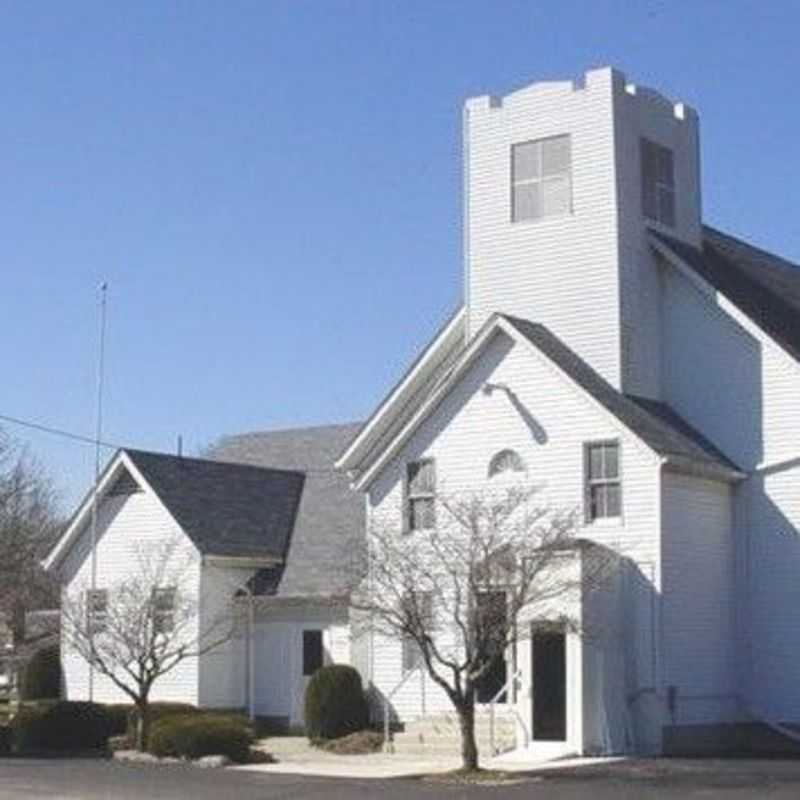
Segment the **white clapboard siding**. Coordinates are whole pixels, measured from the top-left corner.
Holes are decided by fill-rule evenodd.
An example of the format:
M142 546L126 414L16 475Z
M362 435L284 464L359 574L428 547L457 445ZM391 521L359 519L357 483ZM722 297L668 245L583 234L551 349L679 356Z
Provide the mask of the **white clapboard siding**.
M469 329L472 335L493 312L500 311L545 324L616 387L658 398L660 390L659 306L660 294L656 268L646 242L647 225L641 211L640 138L644 136L672 149L677 183L676 225L668 232L696 244L700 236L699 156L697 114L682 104L673 104L652 90L627 84L624 74L608 68L587 72L580 82L535 83L501 98L480 97L467 101L464 112L465 238ZM525 222L511 222L511 152L513 145L559 135L571 136L572 213Z
M704 291L672 268L664 269L665 304L663 342L667 399L680 414L702 431L750 476L735 489L735 512L737 556L738 663L742 698L754 711L787 721L800 721L800 683L795 680L800 631L791 611L800 604L800 547L798 536L800 529L800 413L796 399L800 396L800 365L739 312L714 293Z
M732 491L729 484L700 480L667 472L664 477L663 513L662 606L664 685L675 687L676 695L673 724L734 721L737 715L734 588L735 568Z
M174 563L183 565L183 590L196 596L199 583L200 558L196 550L149 490L127 496L107 497L100 505L98 518L97 569L96 587L112 590L115 584L136 572L138 554L143 553L145 557L166 542L175 541ZM156 681L150 699L197 703L197 659L190 658ZM66 581L64 591L69 595L84 591L91 586L90 531L88 526L82 532L66 559L62 571ZM86 700L89 695L89 670L85 661L65 644L63 658L66 697L72 700ZM130 698L108 680L95 671L94 700L101 702L130 702ZM194 630L186 630L189 636L194 637Z
M425 457L435 458L438 490L447 494L466 494L486 488L489 460L500 449L511 448L518 452L527 465L527 480L541 487L540 501L559 509L577 509L582 521L584 458L584 443L594 440L619 439L622 450L624 519L583 526L579 534L602 542L623 553L652 576L654 594L659 591L659 463L656 457L609 415L559 373L551 363L522 343L516 345L503 333L496 334L477 361L420 427L398 456L389 463L370 488L370 516L374 524L394 524L400 529L402 484L406 462ZM400 644L374 641L371 678L381 693L389 693L400 679ZM396 707L400 716L420 713L420 691L411 683L398 695ZM486 394L482 389L487 382L509 386L535 421L535 432L501 390ZM657 638L649 637L655 648Z

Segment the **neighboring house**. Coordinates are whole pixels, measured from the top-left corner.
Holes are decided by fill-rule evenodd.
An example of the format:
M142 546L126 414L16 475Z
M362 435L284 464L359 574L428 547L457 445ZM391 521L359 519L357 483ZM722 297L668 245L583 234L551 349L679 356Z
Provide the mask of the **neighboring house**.
M143 492L104 502L98 558L103 579L126 569L115 548L134 536L162 537L179 527L198 554L197 587L203 599L231 595L234 570L257 598L256 698L257 712L297 722L305 669L326 658L353 662L376 693L392 697L393 712L404 722L449 708L430 680L406 678L402 641L353 635L340 587L327 585L325 569L347 541L357 547L372 523L402 524L412 503L424 501L431 486L451 492L474 492L516 473L555 507L580 509L580 535L619 553L622 571L602 601L579 610L598 624L593 638L566 629L547 645L525 637L507 657L520 672L520 688L513 696L518 746L545 753L679 752L739 747L745 723L800 724L800 631L790 611L800 602L800 452L800 268L702 224L698 117L695 110L631 83L615 69L597 69L575 82L535 83L501 98L485 96L467 101L464 113L465 301L363 426L233 437L212 454L228 465L123 451L104 473L104 490L126 469ZM213 705L246 704L246 643L238 640L224 652L190 665L160 690L167 696ZM71 581L86 567L85 506L49 561ZM147 465L154 461L175 470L192 465L174 494ZM67 665L68 691L75 697L87 694L80 666ZM261 466L246 491L236 476L242 462ZM244 505L259 522L238 529ZM550 691L548 725L536 712ZM203 535L193 531L192 518L203 520Z
M329 426L225 438L213 454L218 461L121 449L105 468L99 483L96 590L103 592L136 570L139 555L167 541L176 541L184 589L197 595L199 602L198 627L203 631L215 623L234 597L245 615L252 593L255 619L254 636L246 630L217 649L183 663L156 683L152 699L184 701L212 707L252 707L256 715L277 718L293 725L302 724L302 698L309 674L322 662L349 660L346 599L329 574L331 562L353 537L364 537L364 502L333 467L335 457L358 430L356 425ZM46 563L49 569L58 573L68 594L90 587L90 550L92 495L88 495ZM90 671L78 654L65 647L63 657L67 697L88 698ZM100 702L126 702L126 695L95 673L92 696Z

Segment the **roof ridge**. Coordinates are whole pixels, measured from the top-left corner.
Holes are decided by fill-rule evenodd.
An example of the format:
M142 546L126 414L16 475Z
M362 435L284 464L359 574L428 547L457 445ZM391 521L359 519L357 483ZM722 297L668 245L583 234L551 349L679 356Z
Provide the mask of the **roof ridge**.
M348 422L323 424L295 427L277 428L245 431L239 433L223 434L220 440L242 438L250 436L257 436L290 433L297 433L353 427L364 425L364 420L355 420Z
M212 465L230 468L241 468L268 473L275 473L305 476L305 471L300 469L293 469L265 466L244 462L217 459L211 458L187 456L182 454L169 453L124 447L119 451L129 454L151 456L183 462L192 462L205 465Z

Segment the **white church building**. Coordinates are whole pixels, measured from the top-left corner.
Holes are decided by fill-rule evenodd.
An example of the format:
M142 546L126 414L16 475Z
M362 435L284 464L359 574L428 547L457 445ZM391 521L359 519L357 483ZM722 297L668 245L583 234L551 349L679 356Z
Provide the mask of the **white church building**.
M608 634L587 641L571 629L520 640L502 672L517 679L498 714L511 725L509 747L580 753L672 753L743 749L757 732L792 735L800 720L800 629L793 612L800 600L800 268L702 223L699 117L695 111L604 67L573 81L532 83L508 95L470 98L463 107L464 301L364 424L228 436L206 461L123 449L110 461L101 479L96 589L102 596L130 567L130 546L179 534L194 565L190 578L204 615L232 601L254 605L253 632L175 670L156 687L155 696L219 707L252 707L254 713L299 725L307 677L325 661L353 663L374 695L390 699L393 717L409 727L448 710L448 702L421 673L410 678L402 642L354 634L346 599L330 565L344 543L361 546L373 520L406 516L411 503L425 504L432 486L479 492L506 468L537 484L554 506L579 509L581 537L617 551L625 567L601 603ZM91 493L46 562L69 589L87 584ZM68 697L88 697L88 669L76 656L64 653ZM124 701L114 687L96 676L91 693L101 701ZM412 535L425 536L425 516L415 513Z

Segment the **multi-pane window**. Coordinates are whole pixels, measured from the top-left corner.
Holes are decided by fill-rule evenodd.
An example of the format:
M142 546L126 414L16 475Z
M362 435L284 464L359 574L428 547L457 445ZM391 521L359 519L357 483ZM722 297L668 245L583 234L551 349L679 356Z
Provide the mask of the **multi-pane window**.
M174 629L175 623L174 616L176 591L174 587L166 588L154 588L152 602L153 612L153 624L154 632L165 634L169 633Z
M513 145L511 153L511 217L513 222L518 222L568 214L572 209L571 142L569 135L562 135Z
M435 525L435 463L432 459L410 462L407 468L407 527L409 531L426 530L432 529Z
M404 607L403 614L408 628L402 639L402 666L404 673L413 670L422 665L422 655L418 642L420 636L431 632L433 627L433 597L431 592L417 591L407 593L403 600Z
M324 664L323 632L321 630L303 630L303 676L311 676Z
M647 218L668 226L675 226L675 189L673 153L670 149L642 137L641 142L642 198L643 215Z
M86 596L86 600L87 622L90 633L95 634L101 633L105 631L108 623L108 591L105 589L92 589L87 591Z
M589 521L621 515L621 490L619 444L615 442L600 442L586 445L586 475L587 517Z

